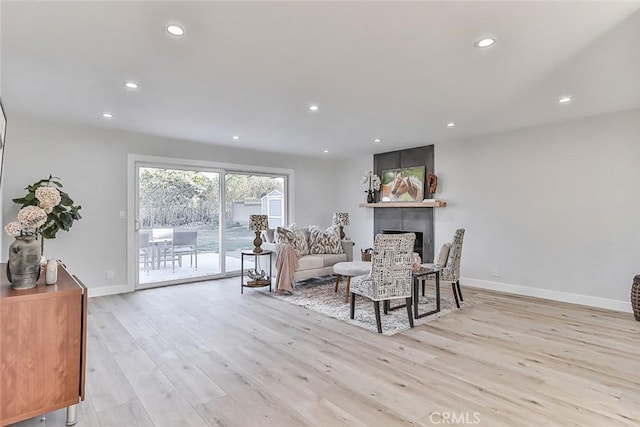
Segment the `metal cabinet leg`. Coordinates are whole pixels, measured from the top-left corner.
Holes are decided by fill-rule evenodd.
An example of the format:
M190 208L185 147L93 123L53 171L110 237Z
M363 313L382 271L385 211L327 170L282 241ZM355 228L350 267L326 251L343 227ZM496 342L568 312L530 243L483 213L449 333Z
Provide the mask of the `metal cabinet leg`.
M77 404L73 404L75 405L68 406L67 409L67 415L66 424L67 426L71 426L75 425L78 421L77 412Z

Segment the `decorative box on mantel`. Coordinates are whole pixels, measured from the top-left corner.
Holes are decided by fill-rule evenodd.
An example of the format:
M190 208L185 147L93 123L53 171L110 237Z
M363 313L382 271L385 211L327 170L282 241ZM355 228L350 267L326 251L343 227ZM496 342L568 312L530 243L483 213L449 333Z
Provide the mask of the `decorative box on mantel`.
M368 203L363 203L359 204L360 207L371 208L423 208L446 207L448 202L437 200L433 201L421 202L390 202Z

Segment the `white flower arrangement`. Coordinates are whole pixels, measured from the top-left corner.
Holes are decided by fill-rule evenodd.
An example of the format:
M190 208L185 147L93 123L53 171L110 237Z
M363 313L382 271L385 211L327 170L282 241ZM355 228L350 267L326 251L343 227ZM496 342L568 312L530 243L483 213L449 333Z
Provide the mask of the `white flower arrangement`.
M38 201L38 206L31 205L25 206L19 210L17 217L17 221L13 221L6 225L4 229L7 234L11 236L36 235L40 230L38 229L45 224L48 218L48 214L52 212L54 207L61 203L62 198L59 190L51 187L39 187L35 189L35 197Z
M380 177L379 177L371 171L367 171L363 177L361 179L361 183L363 184L367 184L368 186L368 192L377 191L381 190L380 189L381 182Z
M36 206L27 206L19 210L16 221L11 222L5 226L4 230L8 235L13 236L34 235L38 233L38 229L47 221L47 213L43 208Z
M9 235L12 236L17 236L21 234L23 227L23 226L20 222L16 221L12 221L4 227L5 232Z
M81 206L76 206L73 201L63 189L63 186L59 179L50 175L48 178L42 179L26 187L27 193L24 197L12 199L13 202L19 204L23 208L30 206L35 206L44 210L47 215L46 221L35 232L40 235L43 239L53 239L60 230L68 231L75 221L81 219L80 210ZM9 228L14 230L14 226Z
M38 205L45 210L46 213L48 214L52 212L54 207L61 203L61 195L59 190L55 188L51 187L38 187L35 191L35 198L39 201Z

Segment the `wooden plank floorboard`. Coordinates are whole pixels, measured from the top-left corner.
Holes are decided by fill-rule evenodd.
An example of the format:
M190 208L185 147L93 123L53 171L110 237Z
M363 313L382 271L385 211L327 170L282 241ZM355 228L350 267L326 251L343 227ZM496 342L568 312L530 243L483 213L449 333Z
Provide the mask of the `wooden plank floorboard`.
M209 377L208 377L195 365L191 361L174 350L169 341L161 336L157 335L152 337L145 337L141 343L142 348L147 355L190 403L195 404L204 403L227 394Z
M491 426L640 426L640 348L637 344L640 326L630 314L464 287L466 308L389 338L269 296L266 289L247 289L244 295L239 294L238 277L90 299L89 306L87 400L80 405L81 427L160 426L424 426L445 425L444 417L458 416L453 424ZM47 414L47 425L64 425L64 409ZM38 416L17 426L43 426Z
M95 312L89 317L92 321L88 323L87 348L91 350L87 352L86 376L92 380L86 382L86 395L91 397L95 410L99 411L124 404L136 398L136 393L115 360L114 355L108 348L106 340L102 338L98 330L101 325ZM100 314L109 313L100 310Z
M133 427L152 427L154 426L153 422L146 412L142 404L137 398L124 404L107 409L102 411L97 414L98 421L101 426L108 426L125 425ZM84 426L84 420L82 420L82 426Z

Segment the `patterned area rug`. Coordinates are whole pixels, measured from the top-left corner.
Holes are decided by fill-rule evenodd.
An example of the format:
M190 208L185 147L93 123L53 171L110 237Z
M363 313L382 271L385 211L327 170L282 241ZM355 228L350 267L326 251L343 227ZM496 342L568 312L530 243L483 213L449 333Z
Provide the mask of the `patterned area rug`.
M343 279L339 285L338 292L334 294L335 276L324 276L305 281L297 282L295 286L295 294L288 296L279 295L273 292L269 295L288 302L372 331L377 333L374 310L372 301L360 296L356 296L355 317L352 321L349 317L349 304L345 302L346 281ZM388 315L384 315L381 303L381 317L383 334L390 336L409 329L408 317L405 307L391 311ZM455 305L455 301L442 297L442 293L451 288L441 286L441 312L415 320L414 321L415 326L423 324L458 310ZM436 306L435 296L420 296L419 303L419 313L433 310ZM396 300L391 302L393 306L402 304L401 300ZM460 304L464 308L464 302Z

